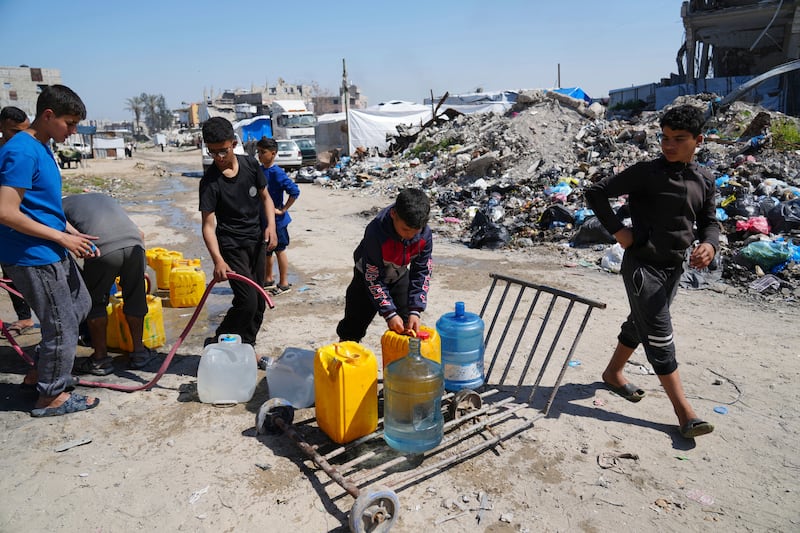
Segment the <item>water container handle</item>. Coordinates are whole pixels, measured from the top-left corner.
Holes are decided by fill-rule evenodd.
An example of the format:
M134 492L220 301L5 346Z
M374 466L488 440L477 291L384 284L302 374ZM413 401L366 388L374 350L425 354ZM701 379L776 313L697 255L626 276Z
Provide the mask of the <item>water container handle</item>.
M455 316L457 317L461 317L465 316L465 304L463 301L459 301L455 303Z

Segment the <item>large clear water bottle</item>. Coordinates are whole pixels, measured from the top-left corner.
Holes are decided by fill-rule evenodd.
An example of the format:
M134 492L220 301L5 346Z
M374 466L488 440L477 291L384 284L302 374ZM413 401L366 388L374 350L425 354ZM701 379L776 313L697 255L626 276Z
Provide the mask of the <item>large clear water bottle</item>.
M420 339L410 338L408 342L408 355L389 364L384 371L384 439L389 446L403 453L422 453L439 445L443 436L443 418L441 410L441 398L444 391L442 369L440 365L422 356L420 349Z
M479 315L466 311L464 302L456 302L454 312L444 314L436 323L436 328L441 339L441 354L445 388L449 391L456 391L466 388L474 389L481 386L484 382L484 323Z
M198 368L197 379L197 388L200 401L204 403L221 404L229 404L247 402L252 398L256 387L257 379L257 364L253 347L248 344L241 344L241 336L233 334L224 334L219 336L217 343L210 344L204 348Z

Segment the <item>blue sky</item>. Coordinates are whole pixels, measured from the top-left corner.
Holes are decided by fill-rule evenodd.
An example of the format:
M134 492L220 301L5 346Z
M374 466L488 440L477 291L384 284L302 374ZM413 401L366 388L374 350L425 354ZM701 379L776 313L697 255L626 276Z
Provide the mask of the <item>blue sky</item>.
M293 84L316 84L333 96L342 81L342 58L347 61L348 79L359 86L371 105L394 99L420 102L433 94L472 92L479 87L487 91L556 87L560 63L562 87L581 86L592 97L603 97L612 89L655 82L677 70L675 58L684 36L680 14L681 0L576 0L559 2L540 0L379 1L307 1L276 8L273 1L137 0L129 2L46 0L0 0L3 40L0 65L60 69L63 83L77 91L86 103L90 119L129 120L125 99L143 93L164 95L170 108L181 107L181 102L200 101L206 92L275 84L279 77Z

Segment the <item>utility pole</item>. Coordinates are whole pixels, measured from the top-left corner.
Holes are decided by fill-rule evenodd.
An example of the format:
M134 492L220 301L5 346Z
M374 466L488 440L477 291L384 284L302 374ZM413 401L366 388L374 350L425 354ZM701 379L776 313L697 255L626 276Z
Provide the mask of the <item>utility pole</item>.
M342 93L343 103L343 107L345 115L346 131L346 155L350 155L350 139L349 116L349 90L348 85L345 59L343 58L342 62L343 66Z
M561 88L561 78L560 63L558 63L557 66L557 88Z

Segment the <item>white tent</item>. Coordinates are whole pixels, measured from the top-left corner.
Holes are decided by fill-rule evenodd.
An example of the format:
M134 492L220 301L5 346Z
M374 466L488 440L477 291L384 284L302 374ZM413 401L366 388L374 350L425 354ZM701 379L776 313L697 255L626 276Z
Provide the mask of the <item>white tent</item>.
M424 105L401 101L391 101L366 108L362 110L352 108L349 112L349 124L350 136L349 149L351 154L355 152L355 148L361 146L369 149L375 147L381 152L386 151L389 143L386 138L387 133L392 134L397 134L397 126L403 124L413 126L420 126L432 119L432 107Z
M355 153L355 147L376 148L382 153L388 149L387 134L396 134L398 125L420 126L432 119L432 106L396 100L369 107L365 109L352 109L348 111L350 133L349 154ZM318 116L315 133L318 152L334 148L344 148L347 139L344 113L333 113ZM447 104L440 107L438 114L449 108L465 114L492 112L501 114L507 111L513 103L505 101L482 101L469 104Z

